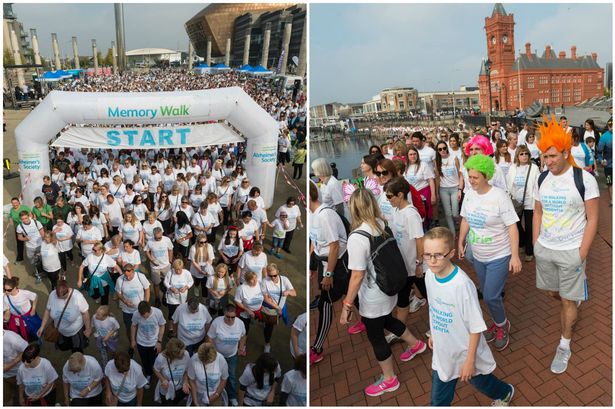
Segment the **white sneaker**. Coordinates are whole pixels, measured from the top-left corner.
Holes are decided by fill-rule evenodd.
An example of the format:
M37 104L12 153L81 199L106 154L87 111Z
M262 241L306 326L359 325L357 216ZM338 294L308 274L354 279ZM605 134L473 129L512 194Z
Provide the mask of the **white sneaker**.
M230 399L231 406L235 407L238 406L238 400L236 399Z
M397 336L393 333L388 333L390 334L385 335L385 338L388 344L391 344L396 342L399 341L399 337Z
M416 312L423 306L428 302L423 298L424 299L422 299L415 297L411 302L409 306L409 312L412 313Z
M151 376L146 376L147 383L146 384L144 387L145 390L146 388L146 390L150 388Z
M431 336L431 330L428 330L425 334L427 338L430 338Z
M199 297L199 291L197 287L196 289L195 287L194 292L195 297Z
M411 301L414 297L415 298L414 288L413 290L412 288L409 294L409 298Z
M271 350L271 345L269 344L265 344L264 348L264 352L267 353L269 353Z

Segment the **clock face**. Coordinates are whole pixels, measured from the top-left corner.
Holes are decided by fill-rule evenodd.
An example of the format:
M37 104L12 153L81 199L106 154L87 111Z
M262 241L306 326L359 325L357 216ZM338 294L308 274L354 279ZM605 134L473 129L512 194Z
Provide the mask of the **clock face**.
M495 46L496 42L496 38L497 37L493 36L491 38L492 45L493 43Z
M506 44L508 41L508 36L506 35L505 34L502 38L503 43Z

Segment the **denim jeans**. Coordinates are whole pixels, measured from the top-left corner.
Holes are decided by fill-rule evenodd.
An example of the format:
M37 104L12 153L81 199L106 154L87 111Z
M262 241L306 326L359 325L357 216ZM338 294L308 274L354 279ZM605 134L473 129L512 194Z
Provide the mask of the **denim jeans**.
M458 187L440 187L439 190L440 197L445 215L446 220L448 227L451 232L455 233L455 229L454 218L459 218L459 202L457 199Z
M225 387L229 400L233 399L237 399L237 379L236 372L238 359L238 355L236 353L233 357L225 358L228 365L228 379Z
M495 323L500 325L506 321L506 316L504 308L503 301L501 294L504 289L508 275L511 256L508 256L495 260L487 262L480 262L474 258L473 264L480 283L480 287L483 294L483 298Z
M511 386L500 380L491 373L486 375L476 375L471 378L470 382L477 390L492 399L504 399L512 389ZM453 399L458 378L447 382L444 382L440 380L436 371L432 371L432 379L431 406L450 406Z

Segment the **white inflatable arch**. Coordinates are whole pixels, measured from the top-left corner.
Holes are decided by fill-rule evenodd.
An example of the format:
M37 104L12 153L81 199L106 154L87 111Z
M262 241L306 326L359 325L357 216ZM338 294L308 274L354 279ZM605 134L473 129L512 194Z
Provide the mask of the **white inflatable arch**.
M246 159L244 165L253 186L258 186L267 208L272 205L275 183L278 125L276 121L244 91L238 87L194 91L141 93L96 93L52 91L18 126L15 131L24 204L31 205L34 197L42 195L41 188L44 176L50 174L49 151L49 141L68 124L95 124L109 127L69 128L77 132L67 135L64 146L85 147L149 149L218 144L246 140ZM178 126L182 123L216 121L224 120L233 127L236 131L224 123L192 126ZM128 128L117 125L152 125L153 126ZM59 140L66 136L61 134Z

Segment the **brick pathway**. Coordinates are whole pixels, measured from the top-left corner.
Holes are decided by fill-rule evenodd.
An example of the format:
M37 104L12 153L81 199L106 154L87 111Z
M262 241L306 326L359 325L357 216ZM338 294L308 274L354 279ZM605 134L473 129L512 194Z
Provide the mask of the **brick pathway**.
M588 266L590 300L581 306L572 344L573 353L567 372L559 375L551 373L549 367L560 337L559 304L535 288L535 267L533 262L525 264L521 274L508 280L505 304L512 326L510 347L501 352L493 351L497 364L496 375L506 381L515 385L516 392L513 404L517 406L578 406L583 405L612 406L612 210L608 206L607 191L601 191L599 231L589 255ZM366 397L362 389L380 375L380 370L366 334L349 336L339 322L341 303L336 303L334 323L326 343L324 360L310 368L310 396L312 406L425 406L430 404L431 380L431 354L429 350L408 363L400 362L398 357L402 350L401 344L394 345L395 367L401 386L397 391L374 398ZM468 384L459 383L453 405L460 406L488 406L491 401ZM410 330L422 337L429 328L427 308L423 307L419 312L410 315L408 322ZM317 311L312 311L310 323L312 338L317 326ZM475 280L474 272L465 262L460 265ZM483 316L488 316L483 304Z

